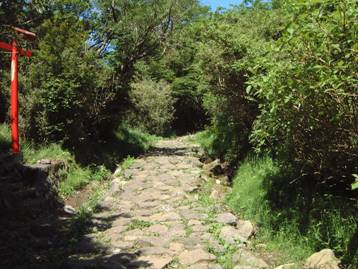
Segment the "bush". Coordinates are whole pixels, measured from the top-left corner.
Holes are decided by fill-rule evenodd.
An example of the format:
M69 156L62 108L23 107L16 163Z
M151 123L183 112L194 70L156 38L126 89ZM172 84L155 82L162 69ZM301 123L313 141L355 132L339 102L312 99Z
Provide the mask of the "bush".
M144 79L142 80L131 84L130 99L134 107L134 111L127 117L127 123L131 126L138 128L143 131L158 135L162 135L167 133L171 130L171 126L173 119L174 108L173 107L175 100L172 96L170 85L163 81L156 82L149 79Z
M102 165L98 166L93 165L84 167L79 165L75 160L74 156L68 151L63 149L60 145L56 144L52 144L44 146L39 147L29 143L25 141L23 143L22 150L25 163L33 164L42 159L51 159L60 160L65 163L65 167L61 174L61 179L58 191L62 197L67 197L72 195L76 191L84 187L92 181L101 181L110 177L111 172Z
M94 51L87 50L85 44L89 38L89 34L83 21L73 15L56 13L52 19L45 20L39 28L39 33L40 38L38 48L34 50L34 56L29 67L28 75L24 81L25 89L32 89L24 94L26 105L22 111L25 122L27 138L39 143L46 142L61 142L70 148L75 147L80 141L96 136L98 132L104 131L97 127L107 119L103 115L105 105L113 94L111 90L106 90L104 83L107 79L107 75L100 60ZM115 114L112 121L115 122Z
M266 48L273 40L274 33L279 26L280 17L275 12L260 6L250 9L241 7L225 13L213 15L203 27L204 37L200 44L197 59L204 73L202 85L207 85L207 90L204 96L204 105L212 119L211 130L215 135L213 149L217 150L217 155L233 164L244 158L250 149L249 138L254 120L257 114L257 103L252 100L246 91L247 81L251 74L251 69L256 64L255 59L267 50Z
M354 180L352 174L358 172L358 147L357 128L358 124L357 69L356 59L357 49L356 42L358 11L357 1L345 0L327 0L318 2L287 1L286 12L291 15L288 19L289 25L282 37L268 54L258 63L256 76L252 77L250 81L255 90L255 94L260 104L260 114L255 123L255 127L251 137L256 146L261 149L268 148L278 156L298 165L301 170L302 174L310 174L323 189L332 189L336 192L350 191L350 185ZM264 76L261 69L265 70Z

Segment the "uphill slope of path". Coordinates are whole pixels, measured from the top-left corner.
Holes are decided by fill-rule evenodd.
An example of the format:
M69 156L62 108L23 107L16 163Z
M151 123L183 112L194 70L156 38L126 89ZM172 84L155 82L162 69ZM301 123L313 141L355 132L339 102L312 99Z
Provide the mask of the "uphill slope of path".
M234 266L219 265L220 256L224 256L228 245L218 237L218 231L222 228L234 229L228 224L216 223L215 216L211 208L204 207L198 200L197 192L203 181L201 177L202 166L196 153L200 150L198 146L189 141L188 137L177 138L159 141L149 153L135 160L133 164L114 179L111 187L99 205L100 211L94 215L93 222L95 227L92 232L84 236L78 245L78 253L69 257L66 263L66 268L180 268L209 268L213 269L228 268L234 268ZM259 263L257 267L250 264L238 268L267 268ZM233 242L239 248L243 246L239 242ZM212 228L219 227L216 231Z

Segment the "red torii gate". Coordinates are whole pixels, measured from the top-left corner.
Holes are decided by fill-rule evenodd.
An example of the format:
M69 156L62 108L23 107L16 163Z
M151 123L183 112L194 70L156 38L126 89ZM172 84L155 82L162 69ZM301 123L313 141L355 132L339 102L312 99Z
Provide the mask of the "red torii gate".
M15 39L11 44L5 43L0 41L0 48L11 52L11 89L10 100L11 112L10 116L11 126L12 150L15 154L20 152L19 138L18 125L18 55L28 57L32 56L32 50L24 50L18 47ZM24 36L25 38L32 39L36 38L36 34L16 27L13 29L18 33Z

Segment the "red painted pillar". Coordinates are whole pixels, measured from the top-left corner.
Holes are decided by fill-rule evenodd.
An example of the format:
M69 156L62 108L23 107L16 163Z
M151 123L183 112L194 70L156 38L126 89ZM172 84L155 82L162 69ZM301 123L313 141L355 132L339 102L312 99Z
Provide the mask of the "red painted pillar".
M11 113L10 117L11 123L12 148L13 153L18 153L20 150L19 142L18 121L18 54L17 45L15 41L13 41L12 44L11 67L11 95L10 99L11 109Z

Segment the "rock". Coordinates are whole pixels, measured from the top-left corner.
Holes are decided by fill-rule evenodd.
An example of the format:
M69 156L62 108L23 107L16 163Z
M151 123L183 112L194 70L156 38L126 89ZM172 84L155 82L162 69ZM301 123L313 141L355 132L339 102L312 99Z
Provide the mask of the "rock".
M76 211L73 207L69 205L65 205L63 209L65 213L72 215L76 214Z
M147 262L150 267L150 268L157 269L161 269L166 267L173 259L170 255L150 255L146 256L140 257L139 261ZM146 265L145 267L147 267Z
M319 269L323 268L332 269L339 269L340 260L335 257L334 252L330 249L324 249L310 256L306 261L304 268L307 269Z
M215 189L211 192L210 197L211 198L215 200L219 200L222 199L224 195L220 192L217 190Z
M217 222L230 225L235 225L237 220L236 216L232 215L234 214L228 213L222 213L218 215L216 219L217 221Z
M188 185L186 185L183 189L184 192L191 193L195 192L199 190L199 186L195 185L194 186Z
M210 249L213 249L215 253L224 253L225 251L225 250L224 246L219 243L216 239L211 238L211 239L208 240L208 242Z
M245 242L246 242L246 238L242 237L239 233L238 230L231 226L226 226L221 229L219 237L220 236L226 243L230 244L234 244L238 242L236 241Z
M111 237L112 243L111 241L111 246L117 249L117 250L119 249L121 251L126 251L132 249L137 242L133 242L124 241L120 239L118 240L113 240Z
M197 263L214 261L216 258L214 255L207 252L200 248L196 248L198 249L190 250L184 250L178 257L179 261L182 265L187 266L192 265Z
M275 268L276 269L288 269L296 267L295 266L295 264L294 263L291 263L287 264L281 265Z
M191 226L198 225L202 225L202 222L198 220L192 219L193 220L189 220L188 225Z
M253 225L250 221L246 220L238 220L237 223L237 228L238 232L243 238L248 239L254 235L255 233L255 229Z
M249 266L235 266L234 269L256 269L256 268Z
M159 224L155 224L150 227L149 227L147 231L151 233L153 233L157 234L162 235L166 233L167 233L168 229L168 227L164 225Z
M204 153L201 157L200 155L199 161L202 163L207 164L212 162L213 161L208 155Z
M205 173L207 174L216 176L221 174L223 173L223 169L222 167L219 159L217 159L213 161L204 165L203 168Z
M249 251L244 249L239 249L233 256L233 260L234 264L241 266L248 266L249 269L250 267L250 266L256 269L262 269L269 268L268 264L263 260L262 259L255 256ZM244 267L242 267L242 269L246 268Z
M183 210L181 213L184 218L188 220L196 219L197 220L203 220L208 218L208 215L204 213L196 213L191 210Z
M139 253L140 251L141 255L159 255L170 254L170 250L166 249L168 248L158 247L145 247L140 249L139 248Z
M180 243L176 242L171 242L169 245L169 249L173 252L175 253L173 254L178 254L182 252L184 248L184 245Z
M123 173L124 178L128 180L132 178L133 174L132 171L128 170L125 170Z
M204 263L200 264L196 264L189 267L187 268L190 269L221 269L223 268L219 265L217 264L213 264Z
M178 214L174 212L169 212L171 213L157 213L153 215L149 218L151 222L152 221L164 222L167 221L174 221L179 220L181 219L179 215Z
M35 164L42 165L46 166L47 170L51 173L52 172L56 172L60 170L61 169L65 168L65 162L62 160L47 159L43 159L36 162L38 163Z

